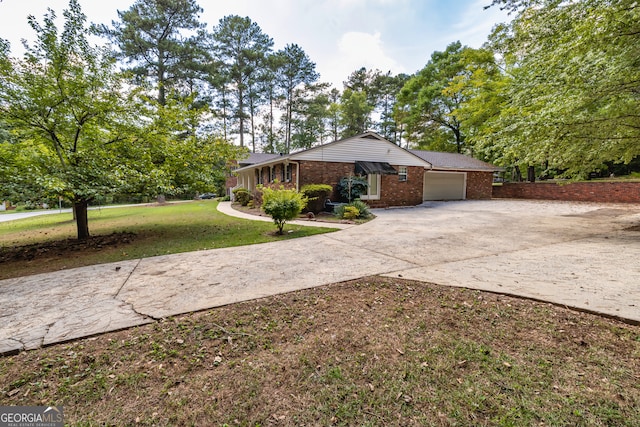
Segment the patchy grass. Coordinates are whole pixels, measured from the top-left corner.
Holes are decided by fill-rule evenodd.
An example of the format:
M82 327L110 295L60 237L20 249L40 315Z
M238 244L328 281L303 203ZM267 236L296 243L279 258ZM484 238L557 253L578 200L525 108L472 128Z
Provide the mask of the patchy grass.
M271 223L246 220L227 216L217 211L217 201L202 200L182 203L102 209L89 211L89 230L95 238L84 244L75 241L76 229L71 214L51 214L0 223L0 260L2 264L0 279L54 271L69 268L175 253L261 243L324 233L335 229L285 225L285 233L282 237L275 233L276 227Z
M372 277L258 300L167 319L148 325L0 358L0 402L5 405L63 405L69 426L108 425L314 426L319 425L417 426L482 425L492 426L551 425L594 426L640 426L640 327L543 303L475 291L386 278Z

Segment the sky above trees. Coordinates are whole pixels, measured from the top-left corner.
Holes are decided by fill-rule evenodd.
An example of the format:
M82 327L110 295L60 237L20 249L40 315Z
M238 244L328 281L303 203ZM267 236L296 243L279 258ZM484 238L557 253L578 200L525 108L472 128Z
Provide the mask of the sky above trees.
M354 70L364 67L397 73L412 74L424 66L433 51L442 50L451 42L457 40L468 47L481 47L495 24L509 20L513 17L496 7L484 9L490 0L450 0L445 2L433 0L235 0L231 1L200 2L203 12L200 17L210 31L223 16L232 15L248 16L267 34L274 39L274 49L282 49L286 44L294 43L300 46L316 64L316 71L320 73L320 79L342 90L342 83ZM3 0L0 4L0 36L10 42L13 54L22 55L20 39L33 37L27 22L27 15L42 16L48 7L60 12L68 6L68 0L53 0L38 2L19 0ZM101 24L108 24L117 19L117 10L126 10L133 4L133 0L111 0L107 2L80 0L80 4L89 21Z

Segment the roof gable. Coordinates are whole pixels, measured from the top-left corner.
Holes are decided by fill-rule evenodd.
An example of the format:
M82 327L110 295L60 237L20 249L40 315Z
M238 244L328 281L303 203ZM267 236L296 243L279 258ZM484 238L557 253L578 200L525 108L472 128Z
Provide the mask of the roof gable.
M363 134L314 147L310 149L295 153L290 154L289 158L294 161L302 160L331 162L352 163L357 161L380 162L385 162L394 165L431 167L429 162L416 156L408 151L385 139L374 132L367 132Z

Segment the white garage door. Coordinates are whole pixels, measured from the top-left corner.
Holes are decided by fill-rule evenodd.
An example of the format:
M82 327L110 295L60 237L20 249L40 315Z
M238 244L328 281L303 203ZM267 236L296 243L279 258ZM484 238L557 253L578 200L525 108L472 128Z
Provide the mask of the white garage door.
M461 200L465 199L466 193L466 174L462 172L425 172L424 181L423 200Z

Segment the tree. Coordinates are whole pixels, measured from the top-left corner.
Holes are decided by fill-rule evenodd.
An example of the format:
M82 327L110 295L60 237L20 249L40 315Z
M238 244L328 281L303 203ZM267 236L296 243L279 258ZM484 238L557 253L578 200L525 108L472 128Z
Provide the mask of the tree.
M277 141L279 136L275 126L277 105L284 99L278 86L276 78L279 69L284 66L285 57L278 52L267 56L265 67L260 77L261 92L263 93L268 104L268 110L263 114L264 122L260 127L264 137L263 146L264 151L272 154L276 152Z
M582 177L590 172L605 167L606 162L627 164L640 154L640 115L638 100L640 81L640 5L633 1L588 0L577 2L545 2L534 7L522 9L511 25L494 38L494 44L506 49L513 62L504 91L505 100L498 118L488 123L494 131L486 133L484 144L503 153L500 161L506 165L519 161L528 165L545 164L550 168L564 171L565 176Z
M463 101L455 110L455 115L459 118L462 131L466 137L465 143L475 156L489 162L496 162L502 154L496 151L491 139L491 135L495 130L492 125L501 112L507 99L504 93L506 87L509 83L509 77L502 71L511 67L501 52L487 48L475 49L468 48L463 50L460 60L463 70L453 79L445 90L445 93L461 93ZM503 58L499 60L495 58Z
M370 108L369 115L365 120L367 129L370 127L375 129L383 136L387 139L400 145L401 140L401 126L397 123L393 112L397 96L400 91L409 78L409 76L402 74L393 77L390 71L384 73L379 70L368 70L365 66L350 74L347 80L343 82L345 90L350 90L353 92L361 92L366 94L366 100Z
M63 31L59 33L55 23L56 14L50 8L41 25L33 16L28 17L29 24L37 34L37 41L34 47L28 47L23 60L9 59L5 52L0 69L0 109L16 141L4 149L23 151L30 154L14 164L16 180L36 182L46 191L69 197L73 202L76 214L78 239L88 239L87 205L89 201L100 194L113 192L129 170L127 142L125 120L131 112L126 111L127 101L123 98L124 88L120 76L114 72L115 62L104 50L90 46L87 40L89 32L85 25L86 18L76 0L70 0L68 9L64 11L65 22Z
M380 119L375 125L379 133L388 140L400 145L402 136L401 128L397 122L393 113L394 107L397 101L397 95L408 80L409 76L405 74L400 74L396 76L392 76L390 71L385 74L381 73L376 74L371 84L372 92L376 94L376 102L375 106L380 115Z
M340 101L341 95L339 90L335 88L332 88L328 96L329 106L328 106L326 119L330 138L334 141L338 140L339 136L340 124Z
M350 137L365 132L368 128L370 124L370 115L373 110L373 108L367 100L367 93L360 91L354 91L348 88L343 91L341 99L340 110L340 124L342 128L342 137Z
M291 149L293 135L292 132L295 105L300 103L301 98L304 96L307 87L318 80L319 75L315 70L315 65L304 51L297 44L288 44L282 51L278 52L281 64L277 72L277 83L283 95L284 110L283 119L285 130L284 152L289 153Z
M407 138L422 147L445 151L455 151L461 153L465 137L462 131L462 125L456 111L464 101L463 93L450 90L451 83L465 69L460 61L464 47L458 42L453 42L442 52L437 51L433 53L428 64L406 83L398 96L395 119L406 126Z
M327 117L329 105L329 99L328 95L325 91L329 85L325 84L309 85L296 89L296 102L293 107L291 129L292 133L290 147L297 149L306 149L311 148L314 143L322 142L325 134L325 118Z
M272 50L273 42L269 35L264 34L258 25L249 18L235 15L223 17L214 29L212 47L214 54L222 65L224 74L228 79L229 91L235 98L232 117L237 121L240 146L244 147L245 122L248 117L253 124L255 111L252 105L256 101L255 94L259 70L264 67L267 55ZM251 115L247 116L247 110L250 106Z
M266 214L271 216L278 229L278 234L282 235L284 226L286 222L295 219L305 207L307 203L307 198L301 193L293 189L286 189L282 186L278 189L274 189L267 187L260 188L263 194L263 201L262 208Z
M165 106L147 101L140 102L137 109L145 119L138 122L134 142L136 146L142 148L146 161L138 170L142 173L131 181L129 191L140 195L151 196L159 194L168 195L188 195L210 191L219 192L226 178L227 165L232 161L240 158L241 148L211 134L200 124L209 113L207 105L196 109L192 98L181 99L170 98Z
M203 30L205 24L199 22L198 17L202 10L194 0L138 0L126 11L118 11L119 21L112 21L112 29L104 25L100 26L100 32L110 38L119 49L118 57L133 65L129 70L134 74L138 82L145 82L150 78L155 81L158 102L163 105L166 103L167 89L177 89L182 85L192 83L195 78L203 73L207 58L205 46L206 35Z
M360 69L356 70L349 75L346 81L343 82L344 89L349 89L354 92L361 92L367 94L367 100L371 107L375 108L378 102L379 92L379 87L376 83L376 81L382 73L378 70L369 70L365 67L361 67Z
M193 107L193 99L168 99L165 106L144 98L139 90L129 91L127 82L115 69L115 60L106 49L92 46L88 43L89 31L77 0L70 0L69 9L64 11L65 22L63 31L59 32L55 24L55 13L50 9L42 25L31 15L28 22L37 34L37 41L33 47L28 47L23 60L9 58L6 43L0 43L0 115L11 133L8 142L0 142L0 152L7 163L0 168L0 174L5 181L0 191L26 194L37 188L42 195L64 196L73 202L76 214L78 239L89 239L87 207L92 200L112 194L154 195L159 193L174 194L187 191L206 190L216 182L229 159L237 158L237 149L226 142L198 135L200 110Z

